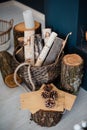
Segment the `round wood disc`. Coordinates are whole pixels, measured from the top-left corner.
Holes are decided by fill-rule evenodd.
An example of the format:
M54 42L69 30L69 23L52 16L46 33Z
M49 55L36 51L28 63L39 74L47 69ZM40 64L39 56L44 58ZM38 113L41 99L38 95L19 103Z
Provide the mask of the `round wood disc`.
M6 76L5 81L6 85L11 88L17 87L17 85L14 80L14 74L8 74L10 75ZM18 83L22 83L22 82L21 78L17 75L17 79Z
M83 60L79 55L75 54L68 54L64 56L63 60L66 65L74 66L78 66L82 64L83 62Z
M25 26L24 22L18 24L14 26L14 28L16 31L23 32L29 30L35 30L39 28L40 27L40 23L36 21L35 22L35 27L31 29L27 29Z

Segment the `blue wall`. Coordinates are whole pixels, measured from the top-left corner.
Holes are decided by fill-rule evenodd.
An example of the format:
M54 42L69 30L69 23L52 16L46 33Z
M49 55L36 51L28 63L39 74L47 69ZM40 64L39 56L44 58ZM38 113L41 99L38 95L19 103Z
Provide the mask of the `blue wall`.
M77 46L79 45L81 46L81 40L82 36L80 28L82 28L81 27L87 31L87 0L44 0L44 10L46 17L46 26L49 27L50 27L59 34L59 37L65 38L68 32L72 32L72 34L69 38L65 51L67 53L76 53L82 56L84 60L84 75L82 85L82 87L86 89L87 91L87 50L85 53L80 46L80 48ZM87 47L87 43L86 41L86 45ZM84 43L84 42L82 43L83 45Z
M77 36L78 20L78 14L79 4L79 0L44 0L44 9L46 17L46 26L48 27L52 27L52 29L58 33L60 37L65 38L65 36L66 36L68 32L72 32L72 34L69 39L68 45L69 49L73 47L75 45L76 45Z

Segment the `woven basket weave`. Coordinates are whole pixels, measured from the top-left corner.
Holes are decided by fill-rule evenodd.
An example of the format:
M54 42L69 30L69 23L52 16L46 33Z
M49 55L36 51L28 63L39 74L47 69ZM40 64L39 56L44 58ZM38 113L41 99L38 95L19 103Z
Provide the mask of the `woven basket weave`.
M9 21L4 20L0 19L0 51L2 51L8 49L8 48L10 45L10 37L11 39L10 32L11 31L13 24L13 19L12 19Z
M59 58L59 54L55 60L55 62L51 64L42 66L41 67L35 66L30 66L30 72L31 78L35 86L35 90L38 90L43 83L50 83L54 81L54 80L60 76L60 72L61 62L64 52L63 54L63 49ZM32 86L29 79L28 70L29 65L28 64L24 63L27 65L23 65L23 67L21 64L24 62L24 58L23 47L21 50L16 57L16 53L20 47L17 47L14 52L13 56L15 61L16 61L16 66L20 65L21 65L21 66L21 67L18 72L19 75L23 80L27 86L28 88L32 90Z

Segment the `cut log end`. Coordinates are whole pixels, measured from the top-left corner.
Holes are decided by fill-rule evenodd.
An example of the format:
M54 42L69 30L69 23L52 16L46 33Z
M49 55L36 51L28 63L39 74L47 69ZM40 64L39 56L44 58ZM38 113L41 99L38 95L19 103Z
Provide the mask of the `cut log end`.
M63 61L66 65L73 66L78 66L82 64L83 64L83 60L79 55L75 54L70 54L66 55L63 59Z
M5 82L8 87L12 88L17 87L17 85L14 80L14 73L12 74L10 74L5 77ZM23 82L22 81L21 78L17 75L17 81L19 84Z
M24 22L20 23L16 25L15 26L15 30L17 30L18 32L18 29L21 33L22 32L25 30L35 30L39 28L40 27L40 23L36 21L35 22L35 27L31 29L26 29Z

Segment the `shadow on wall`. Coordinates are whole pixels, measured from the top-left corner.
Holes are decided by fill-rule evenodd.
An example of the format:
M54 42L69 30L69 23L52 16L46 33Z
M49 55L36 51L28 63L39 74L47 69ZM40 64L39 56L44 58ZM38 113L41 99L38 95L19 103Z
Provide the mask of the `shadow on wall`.
M33 0L16 0L18 1L36 10L40 12L44 13L44 0L35 0L37 1Z
M0 0L0 3L10 1L8 0Z

